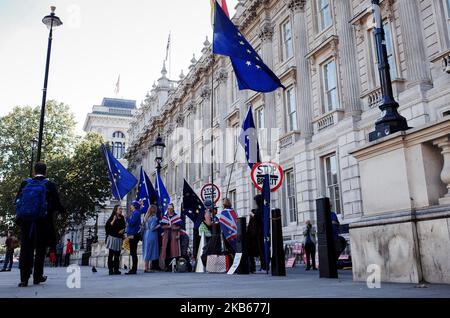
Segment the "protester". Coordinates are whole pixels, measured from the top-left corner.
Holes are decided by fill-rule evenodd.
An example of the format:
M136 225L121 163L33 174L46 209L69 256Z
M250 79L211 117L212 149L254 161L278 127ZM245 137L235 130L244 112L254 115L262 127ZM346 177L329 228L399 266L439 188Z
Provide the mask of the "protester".
M70 258L74 251L73 248L73 244L70 239L67 239L66 250L65 257L65 261L64 266L67 267L70 265Z
M152 266L152 262L159 259L159 249L158 238L159 234L158 230L160 226L157 216L157 208L155 205L151 205L148 210L144 218L144 227L143 242L142 246L143 250L143 258L145 263L145 267L144 272L147 273L153 272Z
M168 267L173 258L177 258L181 256L180 245L180 230L182 226L182 221L180 217L176 214L174 209L174 205L172 203L168 205L167 211L161 221L161 226L163 230L162 236L161 257L160 255L161 265L165 265L164 268L169 271Z
M306 228L303 233L304 237L304 242L303 242L306 255L307 263L306 271L309 271L311 268L311 260L312 262L312 266L313 270L317 270L315 261L316 249L316 232L312 225L310 221L309 220L305 222L306 224Z
M237 223L238 215L232 207L231 200L226 197L223 201L223 208L222 212L218 216L221 226L222 234L223 237L225 254L231 256L230 262L233 262L236 253L237 241Z
M16 238L12 233L13 232L8 232L7 238L5 242L6 251L3 268L1 272L11 271L13 265L13 261L14 251L18 246L18 242Z
M125 220L122 214L122 207L119 205L115 205L112 213L105 225L105 230L107 237L106 242L106 246L109 250L108 259L108 263L109 275L119 275L122 273L119 271L120 261L120 255L122 247L122 243L126 225Z
M338 217L336 213L332 211L331 213L332 227L332 231L335 248L336 256L336 261L338 261L340 256L345 249L347 245L346 239L341 236L340 235L340 223Z
M63 264L62 257L63 257L64 245L62 241L60 240L59 240L57 245L56 246L56 258L55 267L61 266L62 268Z
M204 266L206 266L207 258L208 255L221 255L222 253L221 234L220 223L219 219L217 215L218 209L214 205L211 200L206 200L204 204L206 208L204 219L204 223L210 233L210 237L205 245L201 258Z
M192 272L191 256L189 252L189 246L190 240L189 236L186 231L186 215L182 214L181 218L183 223L182 222L182 226L180 230L180 249L181 257L185 259L186 261L186 267L188 272Z
M26 287L32 271L34 284L39 284L44 282L48 279L44 275L44 263L46 248L49 247L52 254L56 251L56 234L54 222L56 212L65 213L65 208L61 205L56 185L46 178L47 168L45 163L41 162L37 162L34 167L34 178L23 181L16 197L16 223L20 226L21 238L21 248L19 260L20 268L20 280L19 287ZM35 218L24 216L26 212L33 210ZM42 193L45 193L45 202L42 201Z
M127 224L127 228L126 232L129 239L130 251L130 255L132 258L132 268L125 275L133 275L137 274L138 259L137 254L137 250L138 244L141 238L139 233L141 224L141 215L147 212L143 208L144 204L142 200L140 201L133 201L130 210L130 215L126 219Z

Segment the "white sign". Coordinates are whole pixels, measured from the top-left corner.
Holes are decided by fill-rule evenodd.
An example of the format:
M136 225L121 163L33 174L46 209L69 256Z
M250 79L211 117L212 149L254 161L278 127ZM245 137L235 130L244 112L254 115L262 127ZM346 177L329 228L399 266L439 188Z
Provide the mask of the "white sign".
M204 201L209 199L215 203L219 202L221 195L221 194L220 190L218 186L214 184L205 184L201 190L201 199Z
M227 273L229 275L233 275L239 266L241 261L242 255L242 253L236 253L235 256L233 264Z
M269 176L269 180L270 184L271 192L276 192L282 185L284 176L282 167L278 164L273 162L266 162L262 163L254 164L251 174L251 178L255 187L262 192L264 181L265 175L268 174Z

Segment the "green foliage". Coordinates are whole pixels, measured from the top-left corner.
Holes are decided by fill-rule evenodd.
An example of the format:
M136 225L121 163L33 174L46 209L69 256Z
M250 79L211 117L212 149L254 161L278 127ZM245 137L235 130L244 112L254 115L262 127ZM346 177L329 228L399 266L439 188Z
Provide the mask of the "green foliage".
M95 133L89 133L82 139L76 137L74 132L76 123L68 105L54 101L48 101L46 111L42 157L48 166L48 177L58 185L62 204L67 208L67 213L63 215L58 215L57 222L60 231L66 228L69 222L81 223L88 218L95 215L95 204L103 201L109 197L109 183L106 168L100 148L103 138ZM14 204L16 195L21 182L29 176L29 167L31 155L31 141L33 137L37 137L39 124L40 108L15 107L12 112L0 118L0 151L2 155L0 159L0 235L5 233L7 228L14 227L15 211Z

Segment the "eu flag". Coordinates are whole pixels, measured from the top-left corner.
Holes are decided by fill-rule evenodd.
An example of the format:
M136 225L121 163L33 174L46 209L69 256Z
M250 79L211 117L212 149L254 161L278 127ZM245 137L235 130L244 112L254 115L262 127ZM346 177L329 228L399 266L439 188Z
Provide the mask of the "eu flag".
M194 224L194 228L197 230L203 220L206 208L201 200L194 191L186 180L184 180L183 193L183 209L182 213L190 218Z
M264 242L264 246L267 274L269 269L270 255L269 249L270 243L270 192L271 194L270 185L270 179L267 173L264 178L264 182L263 187L262 194L264 202L263 205L263 222Z
M250 105L247 115L243 123L240 136L239 141L245 151L247 161L251 170L254 164L261 162L259 145L258 141L257 132L254 121L253 116L252 110L252 106Z
M257 53L232 22L226 15L221 7L216 0L215 5L214 26L213 53L228 56L231 58L232 65L235 72L240 90L248 89L259 92L271 92L280 87L284 88L280 80L262 60Z
M104 154L107 165L110 180L112 185L111 184L112 193L115 199L119 201L133 189L137 183L137 179L116 159L105 145L102 145L102 149Z
M158 196L148 176L144 170L142 166L141 168L140 175L140 179L138 189L137 200L143 200L144 204L144 210L147 211L151 203L152 204L157 204L157 200Z
M169 205L170 201L170 197L166 188L158 172L156 174L156 182L155 189L158 197L157 200L158 212L158 216L160 217L166 213L168 205Z

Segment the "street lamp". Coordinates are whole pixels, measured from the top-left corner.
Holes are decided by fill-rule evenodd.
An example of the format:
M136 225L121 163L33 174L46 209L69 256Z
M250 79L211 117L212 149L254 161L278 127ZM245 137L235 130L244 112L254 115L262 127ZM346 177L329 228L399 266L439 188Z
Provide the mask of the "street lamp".
M372 0L372 8L375 21L375 37L377 54L382 96L381 104L379 107L382 112L382 117L377 120L375 124L375 130L369 134L369 141L374 141L386 136L390 135L399 131L404 131L409 129L406 118L402 117L398 112L399 105L394 99L387 52L385 37L382 20L380 5L380 0Z
M46 100L47 92L48 78L50 62L51 51L52 43L53 27L57 27L63 24L59 17L55 16L55 11L56 7L51 6L51 11L50 15L45 16L42 21L49 29L48 47L47 51L46 66L43 93L41 109L40 118L39 135L37 155L37 159L38 163L41 159L41 155L43 138L43 133L45 113Z
M158 135L153 145L152 146L155 150L155 161L157 164L157 171L159 175L161 168L161 164L163 161L163 153L166 146L159 132Z
M30 141L31 151L30 169L30 179L33 175L33 170L34 154L34 150L36 149L38 141L37 142L36 138L34 138Z

